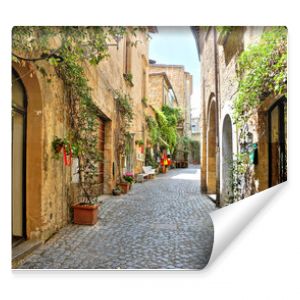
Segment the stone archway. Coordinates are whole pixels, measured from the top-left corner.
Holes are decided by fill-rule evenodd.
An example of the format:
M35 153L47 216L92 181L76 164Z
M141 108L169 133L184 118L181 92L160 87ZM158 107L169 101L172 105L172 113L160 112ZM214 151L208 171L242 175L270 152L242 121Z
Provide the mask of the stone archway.
M228 201L232 193L231 188L231 172L233 155L232 136L232 124L230 116L227 114L224 119L223 123L222 136L222 192L221 196L222 202L224 202Z
M15 75L13 79L21 82L27 99L26 116L26 125L24 133L26 137L26 142L24 146L24 154L23 159L25 168L24 179L24 188L22 192L23 194L25 210L24 217L24 238L39 238L42 223L41 220L41 211L42 205L41 201L42 195L42 159L43 155L42 138L42 99L40 87L38 79L33 69L28 64L24 65L13 63L13 71ZM14 80L11 84L14 85Z
M217 182L216 174L217 168L216 170L217 164L217 151L216 147L217 131L216 108L216 102L212 101L209 108L208 120L207 137L207 180L206 178L207 186L207 193L210 194L216 194L217 186L216 182Z

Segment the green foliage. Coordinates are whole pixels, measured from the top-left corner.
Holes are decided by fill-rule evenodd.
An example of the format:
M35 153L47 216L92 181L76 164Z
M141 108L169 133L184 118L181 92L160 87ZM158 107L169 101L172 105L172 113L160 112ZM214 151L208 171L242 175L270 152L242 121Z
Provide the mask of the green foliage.
M136 145L143 146L144 145L144 141L142 140L136 140L135 143Z
M147 101L148 103L148 99L145 97L144 96L141 100L141 101L146 108L148 106Z
M174 151L178 142L178 138L177 127L183 121L181 110L177 108L172 108L168 106L163 106L161 110L152 109L155 111L155 119L150 116L146 116L146 121L150 132L150 136L153 144L157 144L158 143L164 146L163 141L167 143L170 150L172 152Z
M160 138L165 141L168 145L171 152L173 152L174 149L177 142L177 139L176 118L173 113L169 115L164 113L163 111L157 110L156 111L156 120L158 124Z
M234 29L236 27L232 26L216 26L216 28L217 32L218 32L222 35L226 35L231 33Z
M151 149L147 147L145 151L145 165L147 166L151 166L153 168L157 168L159 165L152 155L151 154Z
M133 81L133 75L130 73L125 73L124 72L123 77L128 84L132 87L134 86Z
M233 202L238 201L244 198L245 192L245 187L250 189L249 179L251 176L251 171L248 151L243 153L239 153L234 155L234 157L231 161L227 162L229 166L229 173L225 180L227 180L227 186L229 186L228 193L228 204Z
M131 102L132 100L129 95L124 93L120 91L115 91L115 100L117 117L116 121L115 136L115 141L116 145L115 150L115 157L118 167L117 182L120 183L122 179L121 168L122 170L122 160L126 154L126 145L127 137L130 135L129 130L131 124L134 116Z
M191 140L190 143L191 152L192 160L197 163L200 163L200 143L199 141Z
M234 121L240 128L246 123L253 112L260 104L262 100L269 95L274 95L272 96L287 94L287 29L284 27L272 27L264 32L259 42L259 43L252 45L241 54L238 60L238 64L237 73L239 81L238 93L234 103Z
M57 159L59 158L59 154L61 150L65 145L67 150L69 149L70 144L68 140L64 138L64 139L59 138L56 136L55 136L52 142L52 151L54 155L54 158Z
M151 140L153 144L154 144L158 143L159 137L159 129L157 121L152 117L150 116L146 116L146 121L149 131Z

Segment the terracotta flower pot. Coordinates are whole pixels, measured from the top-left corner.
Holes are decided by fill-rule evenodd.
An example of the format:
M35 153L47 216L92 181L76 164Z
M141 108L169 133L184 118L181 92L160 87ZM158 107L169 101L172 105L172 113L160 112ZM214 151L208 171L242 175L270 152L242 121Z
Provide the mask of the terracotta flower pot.
M120 183L120 187L122 191L122 193L126 194L129 190L129 183Z
M73 205L74 213L74 224L85 225L92 225L96 224L98 219L97 217L99 204L89 205L91 204L75 204L77 205Z

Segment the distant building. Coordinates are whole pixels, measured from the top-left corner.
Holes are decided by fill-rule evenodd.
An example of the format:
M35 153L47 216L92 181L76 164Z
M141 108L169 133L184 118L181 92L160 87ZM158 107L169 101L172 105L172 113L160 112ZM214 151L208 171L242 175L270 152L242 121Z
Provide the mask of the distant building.
M171 84L178 103L178 107L182 110L184 118L183 131L183 135L191 137L191 122L190 118L191 110L191 97L193 89L192 75L184 70L184 66L180 65L155 64L154 64L150 64L149 69L150 73L160 73L162 72L166 74Z

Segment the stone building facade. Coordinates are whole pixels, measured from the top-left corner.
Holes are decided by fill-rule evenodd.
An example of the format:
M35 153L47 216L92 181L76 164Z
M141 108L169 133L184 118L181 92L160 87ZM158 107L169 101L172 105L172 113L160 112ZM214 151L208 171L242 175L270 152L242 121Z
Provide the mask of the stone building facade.
M192 79L192 75L184 70L184 66L178 65L154 64L150 64L149 68L151 73L155 73L164 72L167 76L172 86L178 102L178 107L180 107L183 113L184 117L184 124L183 133L187 136L191 137L191 97L193 89Z
M77 202L76 193L78 178L73 174L76 167L76 159L73 159L73 165L69 167L64 165L62 156L57 160L53 158L52 143L55 136L62 138L67 134L66 112L64 108L65 95L62 81L56 76L54 68L45 62L27 63L13 63L12 93L13 111L13 207L13 236L19 238L47 240L51 235L70 221L70 208L73 203ZM133 36L124 37L119 43L119 47L109 47L109 56L96 66L85 64L85 70L89 85L92 89L92 97L100 112L99 117L99 143L103 146L104 158L101 168L102 180L98 194L110 194L116 183L115 135L116 109L114 97L114 91L122 91L130 95L134 113L134 118L130 130L132 139L130 156L125 159L123 167L128 170L140 172L144 162L140 147L135 144L135 140L144 140L146 124L144 114L136 113L144 110L142 99L148 96L148 52L149 40L146 32L142 31ZM36 68L37 64L44 67L49 75L53 75L50 83ZM131 73L133 85L129 85L124 78L123 73ZM135 40L139 40L135 47L130 46ZM148 30L156 31L153 27Z
M241 141L238 130L233 122L233 103L238 87L236 72L237 60L241 52L259 41L262 34L267 28L261 27L235 27L231 33L223 34L217 31L215 27L194 27L193 30L198 48L201 65L201 107L200 120L201 142L201 190L216 199L217 205L223 206L230 202L228 198L230 194L230 184L228 180L235 155L242 152L245 145L254 149L255 157L251 164L252 182L243 195L243 198L286 180L286 148L278 154L279 145L286 143L286 99L282 96L265 98L256 113L254 113L247 125L249 134L248 141ZM280 159L281 154L284 159Z
M165 72L153 73L151 72L149 75L149 82L148 103L149 105L156 109L161 109L162 105L167 105L171 107L178 107L178 101L176 95L168 77L166 73Z

